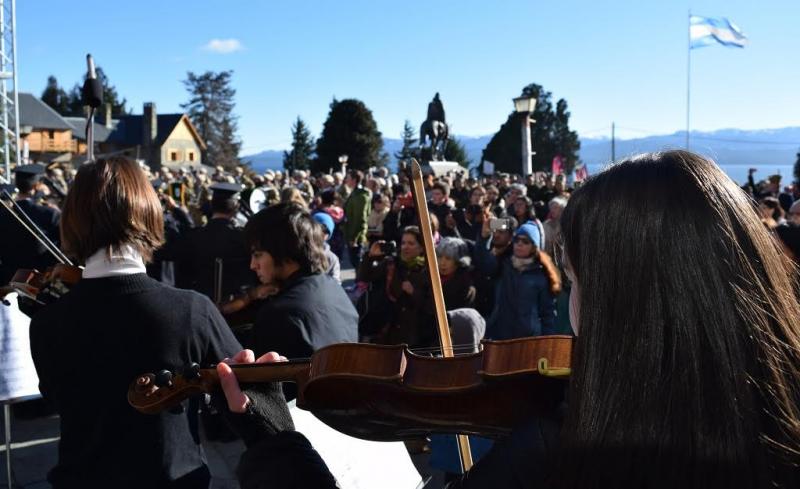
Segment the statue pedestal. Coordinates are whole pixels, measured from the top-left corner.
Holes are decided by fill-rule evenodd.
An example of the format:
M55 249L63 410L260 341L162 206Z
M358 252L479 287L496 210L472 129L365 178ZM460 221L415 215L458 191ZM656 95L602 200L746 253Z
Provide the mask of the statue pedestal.
M423 174L433 173L437 177L445 175L449 173L456 174L461 174L468 177L468 170L462 166L458 162L444 161L426 161L421 166Z

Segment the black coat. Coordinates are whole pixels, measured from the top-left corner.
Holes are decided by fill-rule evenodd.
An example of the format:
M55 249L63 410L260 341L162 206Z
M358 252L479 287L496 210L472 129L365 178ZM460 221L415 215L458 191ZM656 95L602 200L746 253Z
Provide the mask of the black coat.
M172 259L176 262L176 286L195 290L214 300L214 274L216 257L223 259L222 301L230 295L239 292L242 287L255 284L257 280L255 274L249 269L250 253L245 243L243 230L235 226L234 220L218 218L209 221L205 227L192 229L183 239L180 246L176 247L177 253ZM163 260L171 257L162 256Z
M5 209L0 209L0 254L0 284L6 285L18 268L34 268L41 271L56 263L56 259ZM16 202L25 213L47 236L55 245L59 246L59 231L60 211L51 207L37 204L27 198Z
M180 373L191 361L207 366L237 353L241 348L215 307L207 298L197 293L168 287L142 274L81 280L69 293L34 316L30 327L31 351L43 395L55 403L60 419L59 461L47 478L56 488L135 487L169 487L170 480L188 484L187 478L207 470L197 431L196 407L180 413L167 412L151 415L138 413L127 402L127 388L139 374L166 369Z
M267 299L259 310L253 332L253 349L257 356L270 351L275 351L289 358L309 358L314 351L329 344L358 341L358 314L340 284L326 274L314 274L306 275L298 273L288 279L277 295Z

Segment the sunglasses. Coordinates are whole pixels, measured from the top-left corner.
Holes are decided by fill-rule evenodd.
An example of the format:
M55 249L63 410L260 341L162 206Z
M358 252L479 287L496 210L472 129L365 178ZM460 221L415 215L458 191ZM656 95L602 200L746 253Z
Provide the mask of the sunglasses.
M519 238L515 238L513 242L516 243L524 245L531 245L532 243L529 239L521 237L517 237Z

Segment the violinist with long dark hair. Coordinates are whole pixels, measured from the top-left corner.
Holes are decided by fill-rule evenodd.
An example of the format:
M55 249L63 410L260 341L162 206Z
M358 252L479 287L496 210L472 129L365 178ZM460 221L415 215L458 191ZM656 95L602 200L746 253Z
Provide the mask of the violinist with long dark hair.
M742 489L795 488L800 484L800 318L796 270L761 223L750 198L711 161L683 150L639 156L616 164L590 179L573 194L561 218L564 264L572 283L570 313L577 337L572 361L567 408L561 429L555 419L533 417L502 440L460 480L452 482L449 488L555 488ZM241 391L229 366L217 366L233 424L248 435L248 451L242 459L240 475L243 488L332 487L332 479L323 462L303 437L277 422L284 407L272 397L249 387ZM240 363L254 362L252 352L242 352L233 359ZM272 352L258 359L265 363L281 359ZM283 464L258 464L277 456Z
M64 203L61 227L63 250L84 266L82 279L67 294L35 315L30 326L31 348L43 395L53 401L60 416L59 461L47 477L54 488L184 488L208 487L210 478L197 432L196 408L145 417L131 409L126 400L127 380L141 370L214 363L242 349L210 299L193 291L174 289L146 276L145 264L163 241L163 214L157 195L136 163L126 159L112 158L82 165ZM169 384L169 377L158 381Z

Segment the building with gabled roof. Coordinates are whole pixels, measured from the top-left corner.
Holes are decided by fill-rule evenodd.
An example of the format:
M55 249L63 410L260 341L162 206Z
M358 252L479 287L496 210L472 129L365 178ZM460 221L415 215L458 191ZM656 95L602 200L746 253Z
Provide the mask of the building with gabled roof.
M156 169L162 166L196 166L202 164L202 152L206 149L206 145L189 119L185 114L156 114L155 103L144 103L143 115L125 115L104 126L109 131L105 139L96 138L100 149L99 153L110 152L123 152L134 158L146 160L151 167Z

